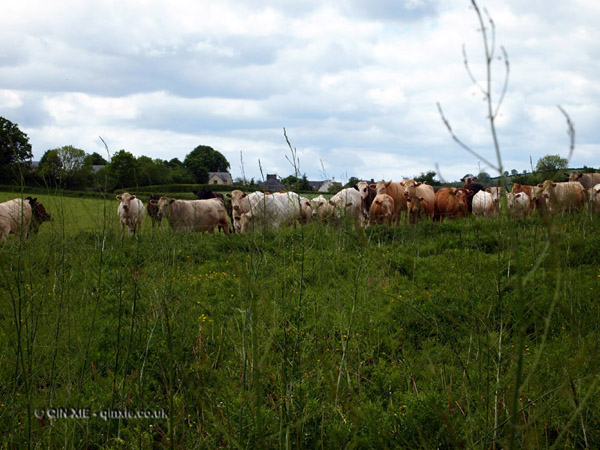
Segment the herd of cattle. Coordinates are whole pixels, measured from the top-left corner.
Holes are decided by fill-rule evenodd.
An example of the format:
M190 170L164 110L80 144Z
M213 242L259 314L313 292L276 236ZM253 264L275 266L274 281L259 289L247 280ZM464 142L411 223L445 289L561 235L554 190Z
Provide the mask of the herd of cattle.
M154 228L165 217L172 230L214 233L216 227L226 233L231 231L248 232L257 227L275 228L300 221L304 223L311 221L335 222L346 216L353 219L356 227L384 224L392 225L407 217L411 223L427 218L439 221L466 216L470 214L487 217L498 216L502 203L500 199L504 192L502 187L485 188L474 178L465 178L463 187L435 187L411 180L372 183L362 182L342 190L329 199L321 195L310 200L293 192L264 193L259 191L247 194L239 190L223 195L205 190L195 193L199 200L182 200L152 195L146 206L134 195L125 193L116 197L119 201L118 212L123 233L127 230L130 235L140 231L147 211ZM569 181L555 183L550 180L536 186L513 184L512 191L506 194L509 213L514 217L524 217L536 210L541 215L563 214L587 208L600 213L600 173L584 174L574 172L568 175ZM30 227L35 234L42 222L52 220L43 205L34 198L14 199L0 204L0 239L5 242L9 234L27 237Z
M199 200L180 200L166 197L154 196L150 198L146 209L152 220L153 226L166 217L172 230L181 231L213 232L217 227L227 233L231 231L248 232L257 227L277 228L282 225L290 225L298 221L305 223L310 221L335 222L345 216L352 218L357 227L378 224L394 224L407 216L411 224L426 217L437 221L466 216L470 214L488 217L498 216L501 206L502 187L485 188L473 178L465 178L463 187L435 187L411 180L380 182L373 184L361 182L350 188L345 188L329 199L321 195L310 200L293 192L266 193L258 191L247 194L238 189L224 195L205 190L195 193ZM567 174L569 181L556 183L549 180L536 186L514 184L511 192L506 194L509 213L514 217L523 217L537 210L540 215L562 214L583 209L588 205L593 211L600 212L600 174L582 174L575 172ZM127 227L131 235L140 227L146 212L142 202L133 195L124 194L116 197L120 200L119 211L123 232Z

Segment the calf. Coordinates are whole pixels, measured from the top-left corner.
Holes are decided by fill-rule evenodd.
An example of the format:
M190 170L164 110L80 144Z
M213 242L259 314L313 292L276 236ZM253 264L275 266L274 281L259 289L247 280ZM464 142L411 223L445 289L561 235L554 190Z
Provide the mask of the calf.
M119 215L122 230L122 234L124 234L127 227L130 235L134 235L137 231L142 232L142 225L145 214L145 209L142 201L135 196L128 193L125 193L121 195L117 195L116 198L120 203L118 207L118 217Z
M407 203L407 208L409 212L410 223L414 223L423 216L433 218L434 212L435 195L433 187L414 180L407 180L402 183L405 189L404 193Z
M368 226L376 224L386 224L390 225L394 209L394 201L392 197L386 194L378 194L374 199L369 210L369 215L367 225Z
M399 222L402 212L407 210L407 200L404 194L405 190L404 186L402 182L384 181L379 181L374 187L378 194L387 194L391 196L394 201L394 211L392 219L393 222Z
M374 185L369 185L369 183L362 181L353 186L357 190L358 190L361 196L362 212L364 217L367 218L369 214L369 211L373 201L377 194L377 192Z
M477 177L470 178L472 177L467 177L460 180L465 182L464 188L471 192L467 196L468 211L472 213L472 203L474 195L478 192L484 189L483 185L476 183Z
M513 192L507 194L507 199L508 209L511 216L518 218L522 218L528 215L531 210L531 200L529 196L524 192L518 193L511 193Z

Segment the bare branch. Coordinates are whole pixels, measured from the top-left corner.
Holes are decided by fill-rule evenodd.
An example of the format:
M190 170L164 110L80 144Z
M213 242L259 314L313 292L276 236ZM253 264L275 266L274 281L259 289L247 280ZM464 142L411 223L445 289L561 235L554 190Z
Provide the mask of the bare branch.
M489 14L487 8L484 8L484 12L490 24L491 34L491 42L489 56L490 61L493 60L495 51L495 24L493 20Z
M503 54L503 58L505 62L505 78L504 83L498 103L494 112L493 119L497 116L505 95L507 91L510 71L510 66L507 53L504 47L500 46L501 50Z
M464 64L469 77L475 86L477 86L487 99L488 95L488 94L485 89L481 86L473 74L470 68L466 51L466 47L464 43L462 48L463 54Z
M570 142L570 146L568 158L569 162L573 154L575 146L575 131L574 126L567 112L559 105L557 105L558 108L565 117L567 122L568 129L567 132L569 136Z
M456 135L453 131L451 126L448 121L444 115L443 111L439 102L437 104L438 110L440 114L442 120L449 132L453 140L469 153L478 158L485 164L489 167L497 171L500 171L500 169L478 153L462 142Z

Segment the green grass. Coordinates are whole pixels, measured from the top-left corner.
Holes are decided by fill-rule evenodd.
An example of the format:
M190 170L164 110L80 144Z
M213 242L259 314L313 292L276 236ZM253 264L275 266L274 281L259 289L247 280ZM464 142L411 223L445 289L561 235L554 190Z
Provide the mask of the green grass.
M598 216L582 215L557 218L549 226L537 217L515 222L471 219L356 231L349 225L328 228L317 224L248 235L170 233L167 226L153 230L147 218L141 237L121 239L116 210L119 202L38 195L56 221L42 224L38 235L23 243L11 239L0 251L0 446L4 448L39 447L50 448L214 448L218 447L353 448L477 448L508 447L513 433L516 448L598 448L600 444L599 334L600 240ZM170 419L35 419L35 408L88 407L97 412L105 408L166 409ZM15 196L2 192L1 201Z

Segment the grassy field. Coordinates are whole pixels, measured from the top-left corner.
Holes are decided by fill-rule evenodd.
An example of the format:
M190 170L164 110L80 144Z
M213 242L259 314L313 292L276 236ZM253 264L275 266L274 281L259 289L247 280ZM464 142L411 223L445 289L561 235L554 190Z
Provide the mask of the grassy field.
M118 201L37 196L56 220L42 225L38 235L23 243L11 239L0 250L0 448L241 448L600 448L600 299L600 220L587 213L546 222L537 217L519 221L463 219L441 224L427 222L390 228L381 226L358 232L347 223L335 227L317 224L244 235L171 233L166 226L153 230L148 217L140 237L121 239L117 215ZM105 418L108 409L133 411L164 410L168 418ZM60 417L62 408L89 408L90 419ZM0 202L15 194L0 193Z

